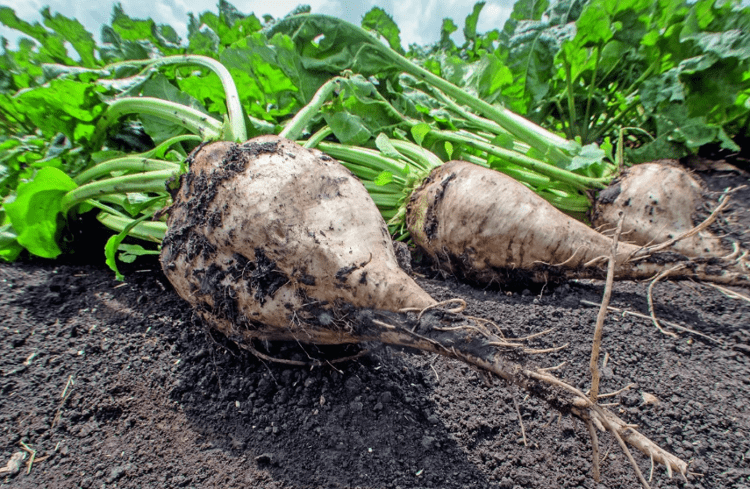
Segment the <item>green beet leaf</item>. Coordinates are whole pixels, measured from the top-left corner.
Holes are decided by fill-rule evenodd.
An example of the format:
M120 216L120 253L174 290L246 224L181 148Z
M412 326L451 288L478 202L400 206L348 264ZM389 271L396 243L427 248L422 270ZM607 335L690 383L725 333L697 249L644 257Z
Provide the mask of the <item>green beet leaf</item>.
M38 22L31 24L18 18L14 11L10 8L4 6L0 8L0 22L9 28L17 30L36 40L41 44L46 55L50 57L49 61L71 64L74 62L67 56L67 51L64 45L64 39L54 33L47 30Z
M162 55L176 54L181 49L179 45L180 41L179 37L173 27L166 25L158 25L151 19L142 20L129 17L125 12L120 4L116 4L113 8L111 27L113 31L117 33L121 41L136 43L146 42L159 47Z
M132 263L138 255L158 254L158 251L146 250L141 246L124 244L121 242L127 237L129 232L139 224L151 218L151 215L144 215L139 218L132 221L119 233L110 237L105 246L105 258L106 264L116 273L116 280L121 281L125 278L119 270L117 264L116 255L118 251L122 252L119 256L120 260L126 263Z
M391 48L401 54L405 54L401 44L400 31L397 25L389 15L383 9L375 7L367 12L363 18L361 24L362 27L376 32L385 38Z
M189 94L182 91L170 83L166 76L156 73L143 85L142 92L143 96L153 97L181 104L208 114L205 108L202 104ZM149 136L158 144L166 140L184 133L185 129L180 125L167 122L160 118L149 116L140 116L144 129Z
M484 6L485 6L486 2L481 1L476 3L473 8L472 13L467 16L465 20L465 25L463 31L464 36L467 41L475 41L477 37L477 25L480 13Z
M383 171L376 177L374 181L375 185L380 186L385 186L393 181L393 172Z
M345 144L363 145L371 138L382 132L390 133L393 128L401 122L393 112L391 106L378 97L376 88L370 81L360 76L355 76L350 79L341 80L339 96L333 100L331 104L324 108L324 117L338 139Z
M15 261L23 250L24 248L17 242L17 234L10 223L0 226L0 259L10 262Z
M86 67L95 67L98 63L94 56L96 44L91 33L88 32L78 20L68 18L58 13L53 16L50 12L48 6L42 10L42 15L46 26L56 32L66 41L70 43L80 56L81 64Z
M233 6L224 0L220 0L218 5L219 9L219 15L209 12L204 12L197 19L190 13L188 28L188 36L191 54L204 54L214 56L220 51L219 46L227 47L239 41L249 35L258 32L262 27L260 22L253 14L245 15L241 13ZM214 50L210 50L213 44Z
M104 109L104 104L97 94L103 92L103 88L86 83L70 79L55 79L46 84L21 93L14 98L16 108L24 113L47 137L51 137L58 133L63 133L70 139L75 140L77 126L81 123L92 123Z
M61 252L56 241L58 230L58 218L61 211L61 200L67 192L77 187L76 183L62 171L53 167L46 167L39 170L32 181L19 184L15 198L11 201L6 200L3 207L17 235L17 242L33 254L39 256L47 258L56 258Z

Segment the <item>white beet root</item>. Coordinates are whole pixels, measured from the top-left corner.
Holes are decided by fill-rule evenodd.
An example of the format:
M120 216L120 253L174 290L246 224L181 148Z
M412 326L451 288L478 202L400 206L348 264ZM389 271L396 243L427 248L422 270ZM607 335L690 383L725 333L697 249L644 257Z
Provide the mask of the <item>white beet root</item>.
M645 246L666 242L692 229L704 219L704 190L700 182L673 160L664 160L657 162L640 164L629 168L605 190L601 192L592 212L593 227L613 229L617 224L621 211L624 216L623 227L623 239L638 245ZM719 257L728 255L732 251L724 246L719 238L708 230L703 231L678 241L668 248L689 257Z
M428 179L412 194L407 211L407 226L414 241L429 254L437 266L453 274L484 283L506 283L524 279L542 283L567 278L604 278L608 259L611 252L611 239L563 213L514 179L495 171L462 161L450 161L433 170ZM619 279L646 279L681 264L682 268L669 276L673 278L693 278L720 283L748 284L747 271L742 263L722 263L709 260L694 259L675 253L652 253L633 244L620 243L616 260L615 277Z
M425 308L435 301L399 268L386 226L362 184L333 159L316 150L307 150L290 141L273 136L263 136L240 145L227 142L212 143L203 147L193 155L189 173L184 176L169 217L161 258L164 271L180 295L198 308L200 314L214 324L230 324L259 339L308 339L316 328L300 328L300 323L324 324L332 321L337 313L327 311L347 306L395 311L407 307ZM354 342L349 333L333 328L321 328L316 343L341 343Z

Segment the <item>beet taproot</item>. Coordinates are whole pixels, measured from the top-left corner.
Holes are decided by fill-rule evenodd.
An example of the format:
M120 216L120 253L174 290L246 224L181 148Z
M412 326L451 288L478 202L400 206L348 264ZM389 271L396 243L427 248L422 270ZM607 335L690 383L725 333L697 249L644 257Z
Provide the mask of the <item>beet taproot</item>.
M556 209L522 184L501 173L463 161L450 161L433 170L428 178L411 195L407 210L406 223L413 240L428 253L438 268L474 281L485 283L506 283L521 280L544 282L570 278L604 278L611 247L611 239ZM691 257L669 251L653 251L634 244L622 243L618 249L615 273L617 279L646 279L682 264L670 277L694 278L718 283L746 285L750 283L744 264Z
M621 212L624 216L623 227L623 238L633 244L647 246L669 241L689 231L706 219L706 190L698 179L674 160L662 160L655 162L639 164L627 169L600 194L591 213L593 226L598 229L615 228ZM689 257L723 257L731 254L733 250L707 228L697 233L679 240L671 245L669 249Z
M329 327L337 313L351 307L395 311L408 307L423 308L435 303L398 265L386 226L375 207L361 204L371 202L363 185L333 159L316 150L307 150L290 141L274 136L263 136L241 144L219 142L206 145L192 155L189 174L184 175L170 211L161 259L164 271L180 295L198 308L201 315L213 324L231 324L233 329L260 339L309 340L316 343L338 343L357 342L347 331Z

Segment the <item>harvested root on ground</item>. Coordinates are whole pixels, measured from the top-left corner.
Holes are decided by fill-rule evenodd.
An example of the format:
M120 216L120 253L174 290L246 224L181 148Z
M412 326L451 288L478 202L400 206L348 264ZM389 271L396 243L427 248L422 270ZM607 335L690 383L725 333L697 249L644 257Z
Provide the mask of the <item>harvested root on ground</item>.
M406 223L414 241L427 252L442 270L483 283L528 280L544 282L568 278L604 278L612 239L562 213L515 180L497 172L465 162L451 161L436 168L418 189L411 195L407 210ZM749 285L750 281L744 264L716 259L693 258L672 252L655 252L652 248L623 243L619 246L614 274L616 279L644 279L652 277L678 264L684 265L681 270L672 274L671 278L692 278L717 283Z
M688 171L680 166L673 160L662 160L657 162L640 164L627 169L600 194L591 212L593 226L600 228L614 228L622 212L625 217L623 232L627 240L637 245L648 246L672 240L692 230L707 218L704 207L706 192L701 183ZM723 257L733 253L731 247L708 229L703 229L698 232L682 238L670 245L669 249L689 257Z
M354 307L393 310L409 307L424 308L436 302L399 268L386 226L363 186L333 159L318 151L307 150L290 141L273 136L257 138L241 145L225 142L205 146L192 157L190 173L184 176L170 213L161 259L165 273L180 294L197 307L205 318L220 317L254 332L256 337L263 340L286 339L332 344L351 342L347 330L336 328L336 318L329 312L339 302ZM295 322L318 323L319 328L297 327Z
M632 445L667 466L668 471L686 472L686 463L663 450L608 411L592 402L581 392L536 367L520 343L504 338L493 324L461 315L460 308L446 310L399 269L385 225L363 185L339 164L319 151L303 149L290 141L267 135L240 145L226 142L208 144L190 156L190 172L182 177L180 190L175 192L161 257L163 269L179 294L211 325L240 345L252 350L255 340L292 340L315 344L380 343L452 357L492 373L538 396L560 411L573 414L599 428L617 432Z

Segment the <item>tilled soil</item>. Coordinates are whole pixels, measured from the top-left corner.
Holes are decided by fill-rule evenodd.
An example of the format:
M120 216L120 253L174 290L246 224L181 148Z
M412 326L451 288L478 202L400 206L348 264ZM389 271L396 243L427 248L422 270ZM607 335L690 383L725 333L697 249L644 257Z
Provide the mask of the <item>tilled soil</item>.
M260 360L203 326L165 280L155 261L144 261L128 271L125 284L117 282L107 268L70 261L0 265L0 315L3 340L0 344L0 467L25 448L36 451L32 464L28 453L18 474L0 479L13 487L81 487L442 488L636 488L639 483L623 452L609 434L600 434L602 482L591 479L591 445L585 426L575 418L563 416L523 392L454 361L369 345L370 354L336 364L333 359L358 353L350 349L319 350L306 345L266 344L269 355L286 359L324 359L313 367L298 367ZM693 329L674 337L660 333L650 321L621 311L648 314L647 283L616 282L610 312L604 327L602 393L633 387L601 402L617 403L609 408L664 448L690 462L690 477L669 479L662 466L653 470L652 488L750 488L750 305L703 284L659 282L652 291L658 319ZM447 279L420 277L418 282L437 299L463 298L469 315L490 319L501 326L506 336L521 337L553 328L553 332L529 342L533 348L568 347L537 357L541 366L563 365L555 374L582 390L588 389L591 336L603 290L602 282L582 281L536 290L481 289ZM708 182L715 189L747 182L747 177L730 173L712 175ZM633 454L648 479L652 465L647 457ZM736 199L735 210L746 209L750 194L747 190Z

